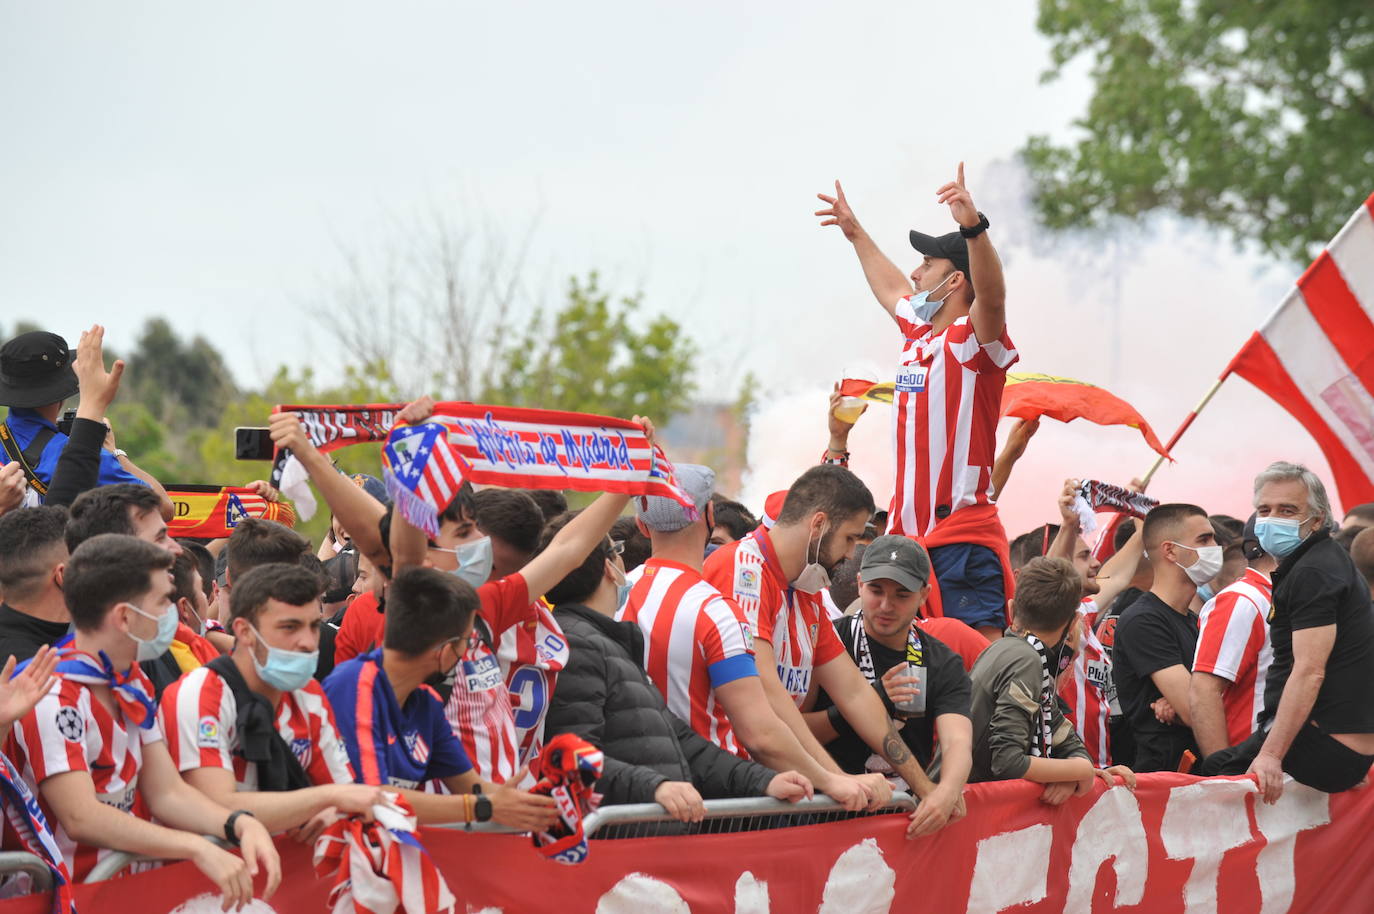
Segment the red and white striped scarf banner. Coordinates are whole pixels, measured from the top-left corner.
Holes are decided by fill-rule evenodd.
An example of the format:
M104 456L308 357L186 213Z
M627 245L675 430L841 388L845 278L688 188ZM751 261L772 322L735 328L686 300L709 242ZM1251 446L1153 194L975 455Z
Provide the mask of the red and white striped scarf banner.
M464 481L513 488L540 488L662 496L677 500L689 517L696 518L693 500L677 486L672 464L657 445L650 446L642 427L630 421L611 417L547 410L447 402L436 404L433 416L419 425L397 424L383 449L384 479L398 509L407 520L432 536L438 533L438 516L449 506Z
M277 405L272 413L293 413L300 418L303 429L313 445L322 452L328 452L348 445L384 441L404 404L368 404L364 405ZM279 449L274 453L270 484L295 501L300 519L307 521L312 518L316 507L304 470L287 449Z

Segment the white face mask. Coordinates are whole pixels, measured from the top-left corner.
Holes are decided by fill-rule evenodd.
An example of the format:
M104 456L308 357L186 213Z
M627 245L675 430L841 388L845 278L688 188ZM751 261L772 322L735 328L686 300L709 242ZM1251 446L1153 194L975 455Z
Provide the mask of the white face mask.
M1190 547L1170 541L1172 545L1182 549L1188 549L1197 552L1198 558L1194 564L1187 566L1179 566L1194 584L1200 586L1215 578L1222 568L1223 562L1223 547L1218 545L1195 547Z
M793 588L802 593L814 594L829 586L831 582L827 571L819 562L822 541L828 529L828 523L823 526L817 539L815 560L811 556L811 541L809 537L807 547L807 563L798 577L791 582Z
M128 637L137 643L136 660L140 662L155 660L167 651L175 638L179 620L175 604L168 603L161 615L153 615L129 603L130 609L139 615L157 622L157 631L151 639L143 639L129 632Z
M934 317L942 308L948 297L948 292L943 299L932 302L928 300L929 295L936 291L955 275L951 272L946 278L930 290L917 293L909 299L909 303L913 309L917 318L922 322L927 323L932 322Z

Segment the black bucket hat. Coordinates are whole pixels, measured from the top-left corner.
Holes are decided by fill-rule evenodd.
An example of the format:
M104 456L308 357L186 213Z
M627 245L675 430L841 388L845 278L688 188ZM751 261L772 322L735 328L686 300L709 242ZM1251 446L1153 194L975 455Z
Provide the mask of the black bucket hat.
M0 347L0 404L11 407L30 408L46 406L72 397L78 392L79 384L72 365L75 355L61 336L43 331L32 331L13 338Z

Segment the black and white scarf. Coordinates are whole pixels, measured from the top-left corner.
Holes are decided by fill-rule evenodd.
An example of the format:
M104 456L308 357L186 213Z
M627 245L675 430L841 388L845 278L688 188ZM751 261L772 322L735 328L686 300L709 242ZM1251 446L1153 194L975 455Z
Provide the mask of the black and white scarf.
M853 616L854 634L852 652L853 659L870 684L877 686L878 682L863 621L863 613L860 609ZM912 624L909 628L907 641L906 660L919 666L924 666L923 650L916 625Z
M1055 681L1050 672L1050 665L1048 651L1042 641L1032 634L1026 633L1023 637L1036 651L1039 656L1042 675L1042 681L1039 708L1037 715L1039 727L1032 735L1032 744L1030 753L1032 757L1050 757L1053 742L1051 724L1053 710L1055 706Z

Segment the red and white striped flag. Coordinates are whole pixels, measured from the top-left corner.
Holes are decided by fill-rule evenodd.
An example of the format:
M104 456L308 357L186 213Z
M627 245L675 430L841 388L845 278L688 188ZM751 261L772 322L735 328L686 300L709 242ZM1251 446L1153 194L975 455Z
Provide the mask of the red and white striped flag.
M1228 367L1222 378L1233 372L1247 379L1292 414L1312 434L1329 462L1342 503L1349 506L1374 500L1374 197L1370 196L1306 271L1269 319L1254 333Z

